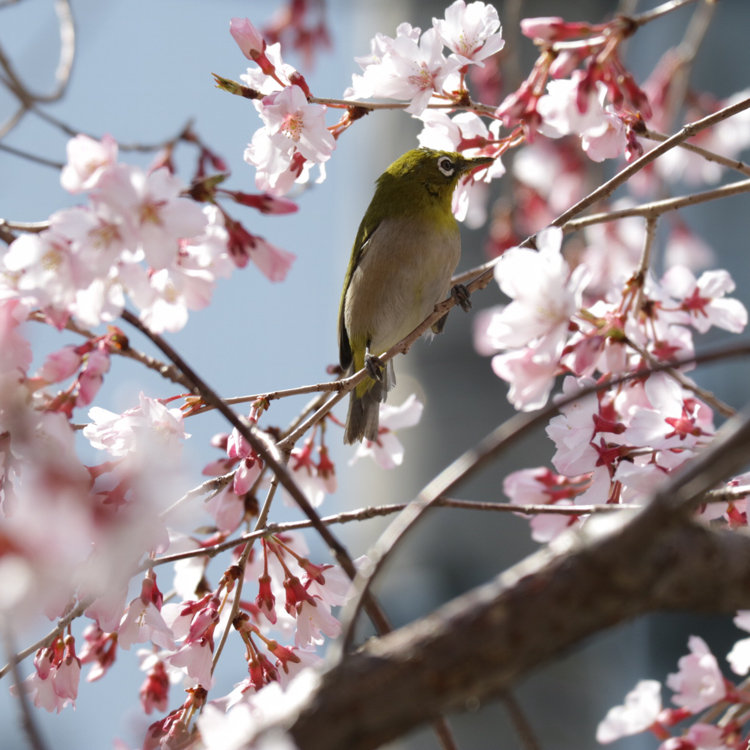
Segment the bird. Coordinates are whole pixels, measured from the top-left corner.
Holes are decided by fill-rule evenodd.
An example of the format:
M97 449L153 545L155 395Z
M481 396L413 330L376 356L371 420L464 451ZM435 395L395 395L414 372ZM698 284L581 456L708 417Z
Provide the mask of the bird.
M461 246L459 227L451 209L453 192L462 176L494 160L487 156L468 158L457 152L418 148L406 152L389 166L377 180L373 197L358 228L345 278L339 309L338 328L339 357L342 370L346 375L367 367L368 375L351 392L343 442L349 444L364 440L377 441L379 426L379 406L395 382L392 360L385 367L378 357L409 334L432 313L436 304L451 293L468 310L468 294L462 286L451 288L451 278L460 258ZM433 333L439 333L445 324L445 315L432 326Z

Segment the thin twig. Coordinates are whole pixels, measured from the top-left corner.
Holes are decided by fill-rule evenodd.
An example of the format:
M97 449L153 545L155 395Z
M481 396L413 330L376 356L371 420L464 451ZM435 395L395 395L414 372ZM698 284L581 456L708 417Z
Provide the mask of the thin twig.
M714 189L656 201L651 201L635 206L593 214L581 218L568 220L561 227L565 233L576 231L590 225L638 216L649 219L657 217L667 212L710 201L718 200L745 193L750 192L750 179L734 182Z
M689 142L682 142L678 147L696 154L700 156L707 161L716 163L727 168L737 171L747 176L750 176L750 166L740 160L729 158L710 150ZM667 140L669 136L659 132L648 129L642 131L638 130L638 135L647 139L659 142L663 142Z
M541 750L541 746L536 737L530 722L512 692L509 691L502 694L501 699L510 717L514 727L525 750Z
M669 0L650 10L628 19L637 26L642 26L678 9L696 2L703 2L703 0Z
M353 579L356 575L356 569L348 552L338 539L320 522L320 518L287 469L275 454L277 449L266 441L264 437L245 420L241 420L171 346L160 336L153 333L135 315L124 309L122 317L146 336L172 361L193 384L192 390L207 402L213 404L227 420L251 446L256 453L274 474L315 528L347 575ZM391 629L387 619L376 601L371 596L365 605L367 612L379 632Z
M85 599L77 605L66 615L59 619L54 629L31 645L16 654L15 661L20 662L38 650L51 644L54 639L60 635L65 628L76 619L81 616L92 603L93 599ZM2 679L8 672L12 670L13 664L10 662L0 669L0 679Z
M4 151L8 153L23 159L59 170L63 168L64 164L60 162L40 156L32 152L25 151L21 149L16 148L4 143L0 143L0 150ZM33 229L30 231L39 231Z
M646 220L646 228L641 256L638 269L634 277L638 280L638 287L635 307L636 315L641 309L643 300L645 281L651 260L651 252L655 238L657 226L658 217L649 215Z
M633 504L603 505L569 505L521 504L481 501L473 501L441 497L434 503L435 507L491 512L512 513L522 515L553 515L576 516L594 515L619 511L638 511L642 506ZM226 550L235 548L246 542L271 535L312 527L310 520L298 521L270 524L234 538L217 543L209 546L149 559L144 562L140 571L194 557L213 557ZM352 523L395 514L407 507L408 503L402 503L367 507L320 518L325 525ZM738 499L750 495L750 486L739 492L730 493L727 497Z
M10 623L5 618L3 630L5 649L13 679L16 695L18 699L22 718L21 724L26 734L30 747L34 750L46 750L46 746L32 713L26 686L21 676L18 657L14 655L15 651Z

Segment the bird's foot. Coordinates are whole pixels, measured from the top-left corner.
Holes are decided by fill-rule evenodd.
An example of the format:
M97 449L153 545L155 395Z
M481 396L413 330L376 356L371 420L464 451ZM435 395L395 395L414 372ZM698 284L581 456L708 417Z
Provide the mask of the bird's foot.
M378 356L367 353L365 357L364 365L369 375L376 381L382 382L385 370L385 365Z
M471 308L470 292L468 290L463 284L456 284L451 289L451 296L460 307L467 313Z

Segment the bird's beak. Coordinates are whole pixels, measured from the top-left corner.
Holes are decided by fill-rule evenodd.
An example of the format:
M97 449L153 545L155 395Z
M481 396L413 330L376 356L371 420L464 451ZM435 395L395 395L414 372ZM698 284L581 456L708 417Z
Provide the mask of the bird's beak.
M469 173L480 167L486 166L494 162L494 157L487 157L483 156L469 159L465 159L465 161L461 168L462 174Z

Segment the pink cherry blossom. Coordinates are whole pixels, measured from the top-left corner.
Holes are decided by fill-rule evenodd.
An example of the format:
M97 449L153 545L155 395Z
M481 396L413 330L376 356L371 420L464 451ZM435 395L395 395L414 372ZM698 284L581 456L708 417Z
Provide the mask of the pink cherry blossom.
M737 641L727 656L727 660L735 673L741 675L747 674L750 669L750 638L745 638ZM733 623L738 627L750 633L750 610L742 610L737 612Z
M500 51L505 43L502 37L502 30L497 11L493 5L477 1L466 4L465 0L456 0L446 9L444 19L433 19L433 24L443 44L453 52L462 65L474 63L482 65L481 61Z
M607 94L607 90L604 84L598 81L590 90L582 105L580 92L583 73L578 71L569 79L551 80L547 86L548 93L539 99L537 110L542 119L542 123L539 128L540 132L549 137L556 138L572 134L580 136L583 149L591 159L598 162L621 155L625 149L625 129L620 119L611 107L604 104Z
M685 267L673 266L662 276L662 284L667 292L682 301L681 308L689 314L691 325L704 334L712 325L739 334L747 324L747 310L739 300L724 297L726 293L734 291L735 285L728 272L724 270L705 271L697 281L691 271Z
M264 51L266 47L266 43L260 31L246 18L232 18L230 22L230 33L241 50L246 57L251 60L256 60Z
M66 346L48 356L43 365L36 375L48 383L56 383L71 377L78 369L82 362L82 356L74 346Z
M663 373L655 373L646 381L644 388L651 407L640 405L633 409L632 418L627 428L621 436L622 441L637 445L649 446L658 450L681 449L692 449L705 442L714 434L713 417L711 409L695 398L685 394L679 383Z
M264 98L258 107L259 114L271 137L279 136L279 142L286 144L287 148L296 149L304 158L317 163L325 162L330 157L335 145L334 138L325 125L325 106L308 103L305 93L299 86L293 85Z
M598 455L590 444L596 432L596 421L600 411L599 400L595 394L590 394L561 408L561 414L551 419L545 431L555 444L556 451L552 458L552 463L558 471L569 476L594 470ZM567 398L593 384L592 380L567 377L563 382L563 396Z
M315 599L314 603L309 601L303 601L298 607L296 619L295 645L302 648L315 644L319 645L325 641L324 637L335 638L340 634L341 624L331 613L329 605L319 599Z
M403 446L394 431L403 428L415 426L420 420L424 406L413 393L400 405L380 404L380 430L376 442L362 441L351 459L350 464L361 458L368 456L372 457L378 465L385 469L391 469L403 463L404 453Z
M231 533L237 529L245 516L245 507L243 499L235 493L232 487L228 485L221 490L213 495L206 504L206 509L210 515L214 518L218 529L227 533Z
M5 274L18 296L29 300L43 308L49 307L64 312L74 303L77 289L87 286L91 280L90 270L73 251L68 238L50 229L37 234L23 234L13 241L0 261L0 274ZM60 323L60 328L65 322L64 318Z
M660 745L659 750L732 750L732 746L724 741L727 730L723 730L718 726L698 722L689 727L683 737L668 740ZM730 729L728 733L731 737L732 733Z
M187 642L167 659L172 666L184 668L193 684L198 684L209 690L213 683L212 672L212 665L213 649L211 643L205 639L197 641Z
M104 348L99 347L89 352L86 356L84 362L84 366L78 379L78 392L76 400L76 406L85 406L91 403L101 387L103 380L103 375L109 370L110 364L110 359L108 351Z
M83 433L95 448L106 451L116 457L121 457L140 449L144 449L147 444L159 444L163 450L171 451L180 447L181 441L185 436L182 412L178 409L169 409L157 400L148 397L141 393L139 397L139 406L133 408L120 415L99 407L93 407L88 411L92 422L84 428Z
M509 398L516 407L525 410L537 408L545 403L550 391L569 332L569 320L580 308L588 274L586 266L578 266L572 273L561 253L562 232L555 228L549 228L539 233L537 240L538 252L523 248L512 248L505 252L495 267L495 277L502 291L514 300L508 305L499 307L481 319L486 327L481 337L482 349L511 350L493 357L492 366L497 375L512 384ZM528 284L528 278L535 278L535 284Z
M488 327L487 336L495 342L496 348L507 348L524 346L535 340L545 339L551 351L560 352L567 335L568 322L580 307L582 294L586 281L586 268L580 266L572 272L561 254L562 231L557 228L549 228L539 233L537 240L538 251L522 248L510 248L501 258L495 268L495 278L501 290L513 300L493 317ZM533 285L527 284L530 277L536 281Z
M558 353L554 347L538 344L529 344L526 348L513 350L493 356L491 366L494 373L509 384L508 400L517 410L530 411L542 407L547 402L559 370ZM489 338L494 344L496 340L492 333L493 329L488 327Z
M173 650L175 646L172 630L168 626L154 603L150 601L145 602L140 595L130 602L123 617L118 630L118 643L121 648L128 649L135 643L140 643L150 641L162 648Z
M123 164L117 164L108 170L100 180L95 193L96 199L109 205L111 209L128 217L137 234L139 247L148 265L155 269L167 267L176 259L180 238L197 236L205 230L206 218L200 206L194 201L180 196L185 187L182 181L163 167L148 173L138 168Z
M447 60L442 53L443 44L435 28L429 29L420 35L420 29L403 22L397 29L397 34L394 39L381 34L372 42L373 56L358 61L364 70L363 76L354 76L352 88L345 92L346 98L380 98L406 100L410 102L406 112L418 115L426 108L433 94L441 92L446 79L461 65L458 60Z
M20 375L24 375L32 360L31 344L22 332L21 324L26 318L29 310L17 299L0 299L0 384L8 375L17 382Z
M34 660L35 671L24 680L22 689L29 692L35 705L58 713L69 704L75 706L80 678L80 661L75 653L75 642L72 636L67 636L64 640L58 636L48 648L38 650ZM15 685L11 687L11 693L16 693L17 689Z
M149 669L146 677L139 691L139 695L144 711L148 716L154 709L161 712L166 711L168 706L169 690L169 680L164 663L160 660L156 660L154 664Z
M326 494L330 494L336 491L336 475L331 469L321 472L313 457L314 441L309 439L300 447L293 449L291 456L291 466L294 479L305 494L313 507L319 507L323 501ZM328 461L324 466L334 466Z
M698 636L690 636L688 643L691 653L680 658L678 665L680 670L667 676L666 685L676 692L672 699L675 704L685 708L693 713L697 713L722 700L726 694L725 682L716 659L703 639Z
M298 85L291 85L253 102L265 126L256 131L245 152L244 160L256 167L256 184L258 188L278 196L288 191L295 182L306 182L309 178L310 163L321 165L329 159L335 147L334 137L325 125L325 106L309 103L303 90Z
M99 179L106 170L117 161L118 146L115 140L110 136L105 134L100 142L84 134L80 134L68 141L67 148L68 161L61 173L61 183L64 189L72 193L77 193L89 190L95 187Z
M596 734L597 741L601 743L609 743L626 736L637 734L649 728L657 719L661 710L661 684L655 680L642 680L626 695L624 704L610 709L605 718L599 723Z

